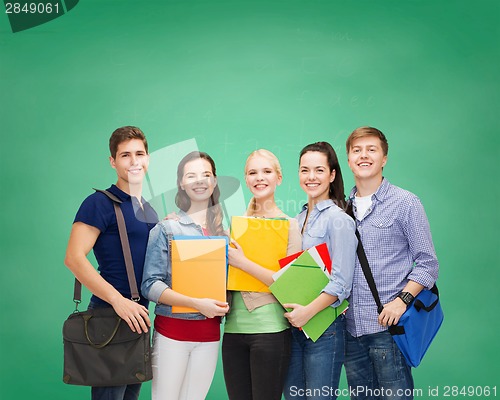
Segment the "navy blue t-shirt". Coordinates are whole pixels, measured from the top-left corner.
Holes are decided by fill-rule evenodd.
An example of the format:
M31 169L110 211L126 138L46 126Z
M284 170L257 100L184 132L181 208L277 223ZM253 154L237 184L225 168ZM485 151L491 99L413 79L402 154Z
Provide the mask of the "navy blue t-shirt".
M74 222L81 222L99 229L100 233L93 248L94 254L98 263L98 269L102 277L115 288L125 297L131 299L131 294L123 254L113 202L103 193L96 192L85 199L77 213ZM158 216L152 207L142 199L143 208L141 208L138 200L124 192L114 185L107 190L118 197L122 202L120 206L124 216L138 288L140 289L142 278L146 250L150 230L158 223ZM105 301L93 295L91 301L97 304L106 305ZM148 300L141 295L140 304L148 306Z

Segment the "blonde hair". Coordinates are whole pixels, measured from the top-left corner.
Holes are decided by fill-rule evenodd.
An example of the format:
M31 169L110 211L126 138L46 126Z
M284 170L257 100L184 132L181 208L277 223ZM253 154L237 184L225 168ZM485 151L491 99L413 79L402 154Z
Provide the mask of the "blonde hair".
M278 159L275 154L268 150L264 149L259 149L252 152L248 157L246 161L244 171L244 175L246 176L248 172L248 164L251 159L256 156L260 156L270 161L273 168L276 172L279 177L282 177L282 171L281 166ZM252 197L248 205L245 215L250 216L254 215L256 210L256 202L254 197Z

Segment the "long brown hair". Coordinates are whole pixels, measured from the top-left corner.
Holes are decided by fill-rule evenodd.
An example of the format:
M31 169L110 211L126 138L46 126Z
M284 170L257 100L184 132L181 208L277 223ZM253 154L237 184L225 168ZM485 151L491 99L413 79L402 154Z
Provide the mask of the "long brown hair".
M344 185L340 165L335 151L331 145L327 142L317 142L305 146L300 153L299 160L300 165L300 160L303 155L308 152L319 152L326 155L330 173L335 170L336 172L334 181L330 183L329 190L329 197L336 205L345 210L346 210L346 203L344 191Z
M177 171L177 186L178 188L175 200L176 205L182 210L186 212L188 211L191 205L191 201L184 190L181 189L181 184L184 173L184 168L187 163L194 160L201 159L208 161L211 165L213 176L216 177L216 168L215 163L211 157L207 153L203 152L193 151L185 156L179 163ZM213 192L209 199L206 216L207 224L207 229L211 235L215 235L220 236L225 235L222 224L223 214L221 206L219 202L220 194L220 190L218 184L216 184Z

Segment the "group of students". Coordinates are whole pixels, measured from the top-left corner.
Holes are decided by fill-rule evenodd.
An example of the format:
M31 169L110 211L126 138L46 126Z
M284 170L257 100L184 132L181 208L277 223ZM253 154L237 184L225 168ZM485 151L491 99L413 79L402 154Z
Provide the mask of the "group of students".
M149 300L155 303L152 397L156 400L197 400L206 398L216 369L221 331L220 324L224 320L222 350L224 378L229 400L280 400L283 393L286 399L337 399L341 368L345 365L350 397L356 399L411 399L414 385L410 368L387 330L388 325L396 324L410 302L422 289L432 287L437 278L438 264L426 215L417 196L389 183L383 176L388 150L386 136L373 127L361 127L353 131L346 143L349 166L354 175L355 185L346 201L341 170L335 150L326 142L313 143L303 148L299 156L299 182L308 199L296 218L290 218L276 204L275 191L283 178L279 161L273 153L263 149L252 152L245 163L244 178L252 197L245 215L258 218L286 218L290 221L287 255L326 242L332 261L330 281L310 304L279 304L271 293L230 291L227 302L204 298L193 298L172 290L170 239L176 235L203 236L226 236L214 160L205 152L191 152L178 164L176 204L180 208L177 214L159 222L156 213L142 197L142 187L149 160L147 140L139 128L128 126L115 130L110 139L110 162L117 174L117 183L108 189L122 201L136 277L141 284L142 299L137 303L131 300L113 204L104 194L97 192L86 198L75 217L64 263L93 294L89 307L112 307L133 331L146 332L152 327L147 308ZM339 306L347 298L349 306L314 343L299 329L324 308ZM228 249L228 262L269 286L273 283L272 271L248 259L240 245L233 240ZM141 384L116 387L92 387L92 400L137 400ZM379 314L356 255L358 229L384 308ZM199 312L172 314L172 306L191 307ZM98 273L87 257L92 248L99 266Z

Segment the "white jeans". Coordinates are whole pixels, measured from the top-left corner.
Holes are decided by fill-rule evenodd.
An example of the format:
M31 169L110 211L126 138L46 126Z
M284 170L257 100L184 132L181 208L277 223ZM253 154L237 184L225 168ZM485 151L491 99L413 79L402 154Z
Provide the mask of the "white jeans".
M219 341L211 342L187 342L170 339L155 331L153 340L152 363L153 374L152 387L152 400L204 400L209 390L215 371L218 358Z

